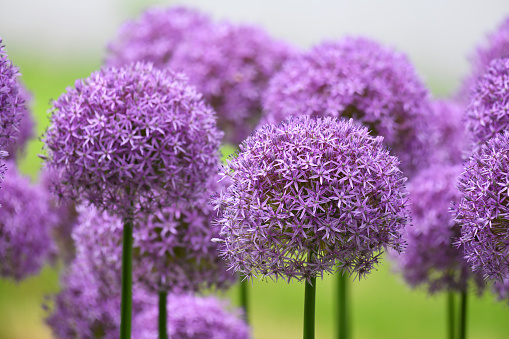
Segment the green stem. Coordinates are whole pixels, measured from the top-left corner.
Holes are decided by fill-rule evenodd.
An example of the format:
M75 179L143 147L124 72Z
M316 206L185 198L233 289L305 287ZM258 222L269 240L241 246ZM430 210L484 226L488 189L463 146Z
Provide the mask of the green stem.
M242 280L245 277L241 276L240 275L241 280L239 288L240 296L240 303L242 308L244 312L244 320L245 320L247 324L249 324L248 309L248 279Z
M316 287L316 277L313 277L305 281L305 290L304 313L303 339L315 339L315 309ZM311 251L308 255L308 261L311 261Z
M165 291L160 291L159 294L159 314L158 318L159 330L159 339L168 339L167 330L167 292Z
M348 305L348 275L342 273L338 275L338 286L337 284L338 292L338 323L338 339L348 339L349 335L349 328Z
M123 239L122 266L122 278L121 301L121 312L120 339L131 339L132 308L132 251L133 235L132 237L133 229L133 217L132 212L128 212L124 218Z
M465 339L466 337L466 333L467 303L467 292L466 290L461 292L460 307L459 331L459 335L458 339Z
M449 291L447 297L447 304L448 324L448 338L451 339L455 339L455 313L454 296L455 292Z

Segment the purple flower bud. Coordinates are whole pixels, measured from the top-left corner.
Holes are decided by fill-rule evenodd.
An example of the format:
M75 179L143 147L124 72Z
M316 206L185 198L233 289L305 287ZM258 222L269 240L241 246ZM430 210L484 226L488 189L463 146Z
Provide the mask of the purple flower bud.
M205 104L200 95L194 88L188 85L183 75L166 70L157 70L151 64L135 63L122 68L105 68L82 80L79 89L69 88L53 105L51 124L44 137L45 147L48 152L47 166L58 171L61 179L55 189L58 195L65 199L89 201L99 208L126 215L131 208L148 212L160 209L162 202L170 203L191 200L202 191L210 172L218 168L219 158L218 150L222 134L216 127L214 112Z
M461 200L454 209L455 219L461 226L461 237L458 242L458 246L464 246L464 258L469 262L473 271L482 274L486 279L499 280L509 277L509 230L508 226L509 210L508 204L509 190L509 132L505 131L490 139L471 155L469 162L465 164L465 171L460 175L458 187L461 193Z
M429 103L429 93L406 56L370 40L362 38L347 38L338 42L329 42L316 46L310 51L286 62L281 71L273 77L266 92L263 103L266 114L261 123L277 123L292 115L323 116L351 118L368 127L373 134L383 136L385 144L393 150L401 159L401 166L404 172L411 174L425 162L428 149L430 108Z
M216 221L221 227L220 237L225 241L219 243L222 255L228 262L231 269L250 277L255 276L301 280L331 272L338 268L362 276L368 273L378 261L381 251L390 247L400 252L404 246L401 233L408 219L408 206L404 185L405 179L398 168L399 161L382 144L383 138L370 136L367 129L350 122L329 117L315 119L306 116L292 118L278 125L265 125L242 143L238 155L231 157L221 174L231 179L233 184L219 193L213 200L220 213Z

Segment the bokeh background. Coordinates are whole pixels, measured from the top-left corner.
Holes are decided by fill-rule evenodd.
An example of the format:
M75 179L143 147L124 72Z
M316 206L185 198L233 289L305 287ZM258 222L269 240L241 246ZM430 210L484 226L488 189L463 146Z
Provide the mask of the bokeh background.
M145 1L99 0L2 0L0 4L0 35L13 62L20 67L23 82L33 94L32 111L37 123L37 134L41 134L48 124L47 112L51 99L55 99L78 78L83 78L101 66L107 43L125 20L137 17L143 9L153 5L164 6L181 4L200 9L216 18L258 24L264 27L275 37L289 41L305 49L324 40L339 38L346 35L367 36L407 53L435 97L452 96L462 79L469 71L468 57L479 43L509 14L509 2L505 0L477 1L470 0L384 1L369 0L347 1L319 0L259 0L250 2L235 0ZM429 296L423 291L411 291L398 275L392 274L390 263L385 260L377 271L360 281L352 281L351 288L353 338L442 338L446 336L445 308L446 302L444 295ZM45 296L58 290L58 266L44 268L40 275L18 284L0 279L0 339L52 339L51 331L43 324ZM301 338L304 285L297 283L255 281L251 290L251 320L254 330L254 338ZM489 293L480 298L472 292L469 299L468 338L509 338L509 305L498 301ZM317 299L317 338L334 338L334 277L328 276L318 282ZM36 180L40 166L41 142L35 139L30 144L25 158L20 161L21 170ZM237 289L233 288L224 295L237 304Z

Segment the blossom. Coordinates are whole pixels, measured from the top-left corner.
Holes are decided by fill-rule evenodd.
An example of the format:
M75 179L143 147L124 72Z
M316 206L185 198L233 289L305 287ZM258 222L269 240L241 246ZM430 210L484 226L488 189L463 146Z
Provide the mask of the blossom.
M499 301L504 301L509 304L509 278L505 278L501 281L497 281L493 284L492 289L493 292Z
M373 134L383 136L386 145L392 149L401 160L401 166L404 172L410 175L424 164L428 150L429 128L429 93L406 56L365 38L347 38L337 42L328 42L315 46L311 51L289 60L271 80L263 100L265 115L261 123L276 123L292 115L324 116L352 118L368 127Z
M17 136L16 139L9 143L5 149L8 153L8 159L16 159L17 155L23 153L25 149L27 143L30 139L34 137L34 122L29 110L26 105L31 99L31 95L21 82L18 81L18 94L22 99L26 103L19 108L20 112L21 118L19 123Z
M462 101L469 102L472 90L475 88L477 80L485 74L492 61L496 59L509 57L509 16L497 27L495 31L490 33L483 45L479 45L474 53L471 57L472 70L470 75L465 79L460 89L458 96Z
M461 225L461 236L457 243L464 248L464 257L470 265L473 271L482 274L486 279L501 280L508 277L509 259L509 230L507 226L509 209L508 205L509 183L509 132L505 131L489 140L471 155L469 162L465 164L464 172L460 175L458 187L461 193L461 199L454 209L455 221Z
M165 9L157 8L147 9L138 19L129 21L124 24L119 31L116 38L108 44L108 55L105 63L109 66L113 66L117 67L124 66L132 62L140 61L151 62L158 68L167 68L175 50L181 42L188 40L189 36L194 30L211 25L210 19L205 15L195 10L180 6Z
M339 265L339 269L362 276L368 273L377 262L382 250L390 247L400 252L404 246L401 233L408 219L407 194L403 190L405 179L398 168L399 161L382 145L383 137L371 137L367 129L350 122L329 117L315 119L305 116L289 119L278 125L267 125L258 130L241 144L239 153L229 159L227 165L221 170L221 175L231 179L232 184L215 195L214 202L220 213L216 221L221 227L219 241L221 254L228 262L230 269L240 272L250 278L259 274L263 277L294 279L300 280L320 276L325 272L331 272Z
M55 222L55 218L50 209L48 203L49 197L47 192L40 186L30 184L29 178L22 176L17 170L14 162L8 162L9 169L5 175L0 196L0 251L0 276L14 279L19 281L38 272L46 261L54 246L51 237L52 228Z
M479 78L471 95L469 104L466 110L466 126L472 136L475 147L477 147L495 135L509 128L509 90L508 86L509 80L509 58L503 59L496 59L491 62L485 74Z
M246 339L251 338L249 326L241 319L241 310L228 310L228 303L220 300L213 296L201 297L190 295L184 295L170 294L168 297L167 310L168 308L168 321L167 325L169 338L190 339L221 339L225 338ZM157 304L152 307L148 307L134 319L133 324L134 332L133 337L141 339L158 339L158 334L157 327L158 311Z
M195 85L217 112L219 128L225 132L225 141L235 144L239 143L251 133L261 117L262 107L261 99L270 79L286 60L295 53L293 48L282 42L272 38L262 29L255 26L234 24L227 22L222 22L205 28L195 31L192 37L183 41L178 47L168 65L175 70L182 71L188 75L191 83Z
M458 164L462 162L466 152L469 150L470 134L465 130L464 121L464 115L465 109L464 105L459 102L448 100L434 100L431 104L432 117L433 123L431 127L434 132L431 135L433 139L431 143L433 151L430 154L430 159L429 163L448 164Z
M24 96L20 92L20 87L17 79L20 74L18 68L13 65L6 52L2 43L2 39L0 36L0 151L5 150L6 146L10 144L17 135L19 131L19 123L26 109L25 108Z
M56 193L64 199L88 201L99 208L127 215L132 208L149 212L159 209L162 203L191 200L201 191L211 171L217 168L219 161L219 145L222 134L216 127L214 112L204 102L200 94L187 83L184 75L167 70L157 70L151 64L138 63L119 68L104 68L83 80L79 80L53 103L51 123L44 138L45 148L48 152L47 166L57 171L60 179L55 188Z
M412 286L425 285L431 294L442 290L451 291L466 291L470 277L476 281L480 291L483 286L483 278L472 273L468 264L463 258L463 248L456 248L452 242L460 236L460 227L454 220L449 210L452 201L456 203L460 201L460 192L455 186L458 177L462 170L461 165L436 165L422 171L409 182L409 197L411 202L412 226L407 228L406 238L408 245L405 251L394 258L406 281Z
M175 205L168 206L152 214L140 217L133 231L133 281L146 289L156 293L160 291L178 292L189 291L193 292L212 287L224 288L229 287L235 278L231 272L227 272L225 263L218 255L218 245L210 240L217 236L219 229L210 226L214 213L203 196L202 199L191 206ZM97 274L106 276L115 275L120 279L123 221L117 216L91 208L80 207L80 214L73 235L78 252L87 257Z

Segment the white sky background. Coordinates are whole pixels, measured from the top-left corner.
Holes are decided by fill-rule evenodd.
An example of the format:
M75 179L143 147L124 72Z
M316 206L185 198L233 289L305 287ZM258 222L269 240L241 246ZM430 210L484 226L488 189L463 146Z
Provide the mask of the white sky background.
M0 36L4 38L8 53L13 56L30 54L44 59L67 60L74 58L81 60L86 57L103 60L105 43L115 36L117 30L124 20L136 17L140 10L153 4L163 5L179 3L200 9L218 19L229 19L235 22L246 22L262 25L275 37L287 40L303 47L308 47L327 39L339 38L347 34L368 36L408 54L425 80L432 85L451 91L458 85L461 79L469 70L468 57L489 31L493 31L504 18L509 15L509 0L421 0L417 1L391 0L346 0L342 1L324 0L258 0L254 1L228 0L150 1L94 0L0 0Z

